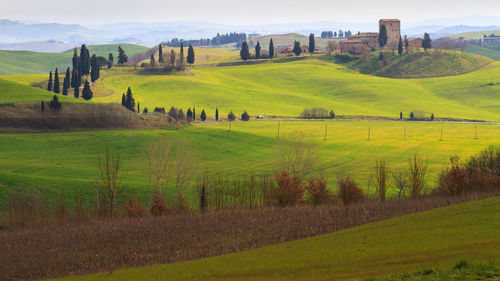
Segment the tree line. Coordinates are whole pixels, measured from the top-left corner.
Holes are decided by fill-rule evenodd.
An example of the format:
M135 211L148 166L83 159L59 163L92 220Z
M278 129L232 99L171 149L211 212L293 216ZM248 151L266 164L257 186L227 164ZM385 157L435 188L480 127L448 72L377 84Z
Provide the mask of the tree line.
M329 38L327 39L337 38L341 39L342 38L346 38L352 35L352 33L350 30L346 31L339 30L337 34L337 31L325 31L321 32L321 38Z
M247 40L247 33L242 33L233 32L229 33L223 34L218 33L212 38L203 38L196 40L187 40L176 38L170 40L170 41L162 43L163 45L171 47L180 47L182 43L185 45L200 46L221 45L240 42Z
M186 66L186 62L190 65L195 64L195 54L194 47L190 44L188 48L187 57L184 56L184 47L182 43L180 45L180 50L178 56L173 48L170 52L164 53L162 43L158 47L158 58L156 59L154 54L151 54L150 58L149 63L144 62L140 66L152 71L160 70L170 71L175 70L180 71L185 70Z

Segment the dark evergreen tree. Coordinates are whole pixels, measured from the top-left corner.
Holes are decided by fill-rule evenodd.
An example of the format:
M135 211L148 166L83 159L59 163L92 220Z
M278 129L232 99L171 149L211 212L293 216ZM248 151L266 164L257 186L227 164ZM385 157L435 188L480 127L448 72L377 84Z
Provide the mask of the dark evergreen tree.
M300 46L300 42L299 41L295 41L294 43L293 52L296 56L299 56L302 52L302 50Z
M406 54L408 54L409 48L409 43L407 35L404 36L404 40L405 50Z
M379 37L378 39L380 48L383 48L387 43L388 38L387 35L387 30L385 25L383 23L380 27L379 33Z
M429 34L427 33L425 33L424 36L422 43L422 47L423 47L426 52L428 50L426 49L431 49L432 47L432 41Z
M204 110L205 109L203 109L200 115L200 120L202 121L206 121L207 117L206 118L206 114Z
M236 119L236 115L231 111L230 112L228 115L228 120L232 121Z
M126 99L125 94L124 92L122 95L122 99L121 103L123 107L127 107Z
M130 87L128 87L128 88L125 101L126 103L126 108L127 108L132 111L135 111L135 99L133 98L133 94Z
M245 121L249 121L250 117L250 116L245 110L241 116L241 120Z
M149 64L151 68L154 68L156 63L155 64L155 59L153 54L151 54L150 58L150 62Z
M183 42L182 44L181 42L180 47L180 57L183 58L184 56Z
M118 46L118 53L119 51L118 60L118 64L120 64L122 65L127 63L128 62L128 58L125 52L121 47L122 46Z
M196 114L195 107L193 107L193 113L192 118L193 116L193 121L196 120Z
M79 85L78 87L74 87L74 97L78 99L80 94L79 93Z
M91 81L94 82L99 78L99 67L97 61L97 56L94 54L93 54L90 61L91 66L91 70L90 75L91 77Z
M159 53L158 57L158 61L159 63L163 63L163 55L162 44L159 44L159 48L158 55Z
M147 114L148 112L148 108L146 107L144 107L143 112L143 114Z
M84 86L83 90L82 91L82 98L85 100L91 100L93 96L93 94L91 90L90 85L88 81L89 80L86 80Z
M194 64L195 60L195 54L194 49L192 45L189 45L188 49L187 62L188 63L191 65Z
M177 109L172 106L168 113L172 118L177 119L178 113Z
M186 117L188 121L191 121L193 117L193 114L190 108L189 107L186 113Z
M335 114L333 110L331 110L329 116L330 119L334 119L336 115Z
M312 32L309 36L309 49L308 49L310 54L313 54L315 50L315 38L313 33Z
M411 112L410 115L410 120L415 120L415 116L413 112Z
M255 54L256 58L259 58L260 56L261 49L260 42L258 41L255 47Z
M430 120L433 121L434 121L435 117L434 114L431 114Z
M71 86L72 88L76 88L80 86L81 84L81 80L80 82L81 76L80 77L79 73L77 68L73 68L72 73L71 82Z
M42 114L45 110L45 104L43 100L41 103L41 107L40 110L41 108L41 112Z
M90 55L88 49L87 49L85 44L84 43L81 47L80 52L79 72L79 74L82 76L91 74L90 73Z
M140 113L140 104L138 101L137 106L137 113Z
M74 51L74 52L72 60L72 65L73 69L79 69L79 62L80 60L78 56L77 49L75 46Z
M54 93L59 94L60 92L60 84L58 72L58 70L56 67L54 78L54 83L53 90L54 88Z
M269 57L272 58L274 57L274 45L272 37L270 40L269 47L269 51L268 49L269 55Z
M62 94L66 96L68 95L68 85L69 83L67 82L68 78L68 76L65 76L63 83L63 87Z
M179 109L177 112L177 120L184 120L185 118L184 114L182 109Z
M403 118L403 114L404 113L400 112L400 120L404 119Z
M64 82L66 84L66 88L68 89L71 88L71 79L70 68L68 67L66 71Z
M59 112L61 108L61 104L58 99L57 95L54 95L52 100L49 103L49 108L54 112Z
M218 107L217 109L216 107L215 116L215 120L218 121L219 117Z
M398 46L398 52L399 56L401 56L403 52L403 46L402 39L400 36Z
M108 58L108 60L107 65L108 69L112 68L114 62L114 58L112 53L109 53Z
M53 80L52 79L52 71L50 71L49 74L49 79L47 87L47 91L52 91Z
M240 52L240 55L241 59L245 61L250 58L249 48L247 43L245 40L242 44Z

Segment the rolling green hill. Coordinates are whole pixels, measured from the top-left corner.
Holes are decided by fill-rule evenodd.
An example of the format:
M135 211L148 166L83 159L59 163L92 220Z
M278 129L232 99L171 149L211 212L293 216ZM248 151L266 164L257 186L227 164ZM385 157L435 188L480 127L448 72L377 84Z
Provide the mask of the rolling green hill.
M54 94L40 89L25 85L20 84L5 80L1 79L0 75L0 104L18 103L35 102L40 102L43 100L50 100ZM61 95L57 95L61 101L75 101L75 98L68 97Z
M482 39L485 34L488 35L493 34L500 35L500 30L486 30L488 31L484 31L468 32L451 35L448 37L454 38L458 38L463 37L468 40L474 39L477 40Z
M372 53L368 60L363 58L357 60L351 64L362 72L385 77L402 78L417 78L434 77L458 75L471 72L480 68L492 62L491 60L483 56L453 51L449 50L445 52L443 51L430 50L427 52L421 52L403 56L395 55L393 56L391 52L384 52L383 59L380 58L380 52L376 52Z
M248 251L192 261L120 270L112 272L64 278L59 280L167 280L171 279L180 280L349 280L402 272L411 272L425 268L448 267L461 260L498 262L500 254L500 197L452 206L373 223L324 235Z
M94 198L93 192L97 174L96 170L98 158L107 147L120 149L126 176L124 197L138 195L142 198L148 198L146 185L147 173L145 169L148 145L164 137L170 139L175 149L179 141L186 141L196 152L197 174L209 174L220 171L231 177L253 171L258 174L275 169L278 156L277 147L277 121L253 121L247 122L232 122L232 132L228 132L229 124L224 122L204 124L200 123L174 130L157 129L59 132L47 133L15 133L3 132L0 136L0 186L15 188L34 187L51 196L64 192L70 199L76 191L81 190L87 200ZM406 169L409 157L417 152L428 161L429 169L427 181L427 190L431 190L435 185L436 178L442 168L449 163L449 159L453 154L465 159L492 145L499 145L500 125L477 125L478 140L474 140L475 124L446 124L426 122L373 122L331 121L282 121L280 125L280 139L287 139L290 135L301 132L316 145L319 156L316 171L324 173L328 180L328 187L335 190L337 175L351 175L364 189L369 184L376 159L385 159L393 172L401 172ZM197 182L187 183L186 195L189 200ZM0 205L7 188L0 188ZM328 125L327 141L323 141L325 125ZM439 141L441 128L443 128L443 141ZM369 125L371 135L368 141L367 136ZM390 190L391 197L396 191Z
M467 47L466 51L470 53L476 54L488 57L495 60L500 61L500 51L494 49L488 48L484 48L479 46L473 45Z
M51 70L55 70L55 68L59 68L59 70L64 70L69 66L71 66L71 59L73 55L73 50L69 50L61 53L43 53L24 51L8 51L0 50L0 75L11 74L28 74L47 73ZM107 58L109 53L113 53L116 59L118 55L117 49L119 45L123 48L129 57L135 54L148 50L148 48L142 46L130 44L109 44L111 45L98 45L88 46L89 52L99 56L103 56Z

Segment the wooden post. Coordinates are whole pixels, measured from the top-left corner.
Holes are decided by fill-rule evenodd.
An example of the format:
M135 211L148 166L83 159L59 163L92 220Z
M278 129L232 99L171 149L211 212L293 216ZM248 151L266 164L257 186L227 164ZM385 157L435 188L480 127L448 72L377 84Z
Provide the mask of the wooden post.
M327 138L327 124L325 124L324 140L325 142Z
M477 140L477 124L475 124L475 135L474 140Z
M280 122L278 119L278 126L277 137L279 140L280 136Z
M370 140L370 138L371 128L369 124L368 131L368 140Z

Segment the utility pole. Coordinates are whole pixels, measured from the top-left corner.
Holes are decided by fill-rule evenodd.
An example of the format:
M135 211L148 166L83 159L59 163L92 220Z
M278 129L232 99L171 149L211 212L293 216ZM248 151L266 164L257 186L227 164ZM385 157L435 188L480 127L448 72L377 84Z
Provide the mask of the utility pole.
M278 123L277 136L278 140L280 137L280 122L278 119Z
M324 140L325 142L327 138L327 124L325 124Z
M368 131L368 140L370 140L370 138L371 128L369 124Z

